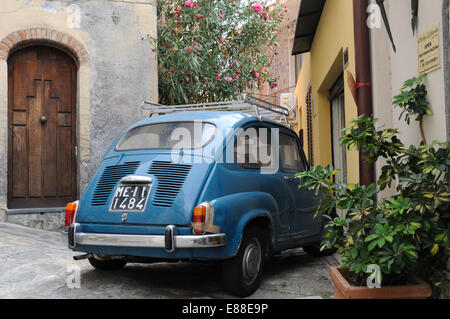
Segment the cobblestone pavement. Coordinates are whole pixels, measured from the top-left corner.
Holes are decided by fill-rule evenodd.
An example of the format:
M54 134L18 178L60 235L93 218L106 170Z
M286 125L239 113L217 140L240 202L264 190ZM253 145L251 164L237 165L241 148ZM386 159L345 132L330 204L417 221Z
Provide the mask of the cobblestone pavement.
M74 253L67 248L65 234L33 229L6 223L0 223L0 298L203 298L233 298L223 291L220 264L183 263L129 264L121 271L103 272L93 269L87 260L73 261ZM337 263L333 257L313 258L304 253L300 248L273 257L266 264L261 287L251 298L293 298L333 298L333 285L328 272L328 267ZM66 282L69 275L73 274L72 265L78 265L81 270L81 287L69 289Z

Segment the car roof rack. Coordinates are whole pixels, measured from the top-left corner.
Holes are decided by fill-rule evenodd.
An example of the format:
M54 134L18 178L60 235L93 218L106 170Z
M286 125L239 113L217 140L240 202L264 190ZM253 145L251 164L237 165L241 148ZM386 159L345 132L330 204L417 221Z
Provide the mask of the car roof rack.
M283 119L288 127L290 127L288 120L289 110L285 107L271 103L248 94L244 94L242 100L219 102L196 104L174 105L168 106L147 101L144 101L142 105L142 110L150 111L149 118L156 114L164 114L188 111L230 111L241 112L249 114L255 114L261 122L263 117L274 120L279 121Z

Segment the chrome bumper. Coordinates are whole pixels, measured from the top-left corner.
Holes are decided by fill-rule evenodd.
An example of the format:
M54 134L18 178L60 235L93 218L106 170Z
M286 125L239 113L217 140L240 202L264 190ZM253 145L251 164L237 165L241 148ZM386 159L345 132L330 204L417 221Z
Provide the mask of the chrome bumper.
M182 248L207 248L223 246L226 244L226 234L194 235L175 235L176 226L171 225L167 226L164 235L135 235L113 234L91 233L83 233L79 224L73 224L69 227L68 234L69 248L74 248L81 245L94 246L107 246L122 247L145 248L163 248L167 251L172 253L175 249Z

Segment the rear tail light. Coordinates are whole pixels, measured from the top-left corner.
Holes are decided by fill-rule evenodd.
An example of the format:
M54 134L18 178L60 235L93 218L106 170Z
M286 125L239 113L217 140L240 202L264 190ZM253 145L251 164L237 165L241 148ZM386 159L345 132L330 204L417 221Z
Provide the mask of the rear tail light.
M193 230L194 234L199 234L203 233L203 230L206 219L206 206L202 205L201 205L194 207L193 217L193 221L192 219L193 225Z
M205 226L208 221L210 213L211 213L212 207L208 202L204 202L194 208L193 216L192 221L193 233L196 234L201 234L205 232Z
M71 202L66 205L65 216L65 226L69 227L73 222L74 222L78 205L78 201L74 201L76 202Z

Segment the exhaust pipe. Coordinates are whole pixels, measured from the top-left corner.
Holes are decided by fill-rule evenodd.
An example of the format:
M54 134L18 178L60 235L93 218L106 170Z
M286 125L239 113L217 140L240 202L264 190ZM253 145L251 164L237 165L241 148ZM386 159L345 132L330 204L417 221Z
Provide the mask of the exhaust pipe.
M83 254L85 255L81 255L73 256L73 258L76 262L77 261L90 258L94 255L90 254Z

